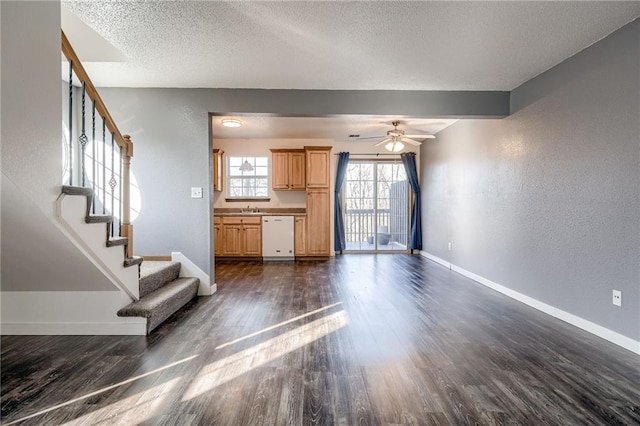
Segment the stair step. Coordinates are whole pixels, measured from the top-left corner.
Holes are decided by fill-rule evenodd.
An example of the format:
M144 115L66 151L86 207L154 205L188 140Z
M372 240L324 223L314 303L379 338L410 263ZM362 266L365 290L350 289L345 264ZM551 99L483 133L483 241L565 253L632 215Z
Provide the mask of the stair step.
M139 284L140 298L154 291L178 278L180 272L181 264L178 262L166 261L148 261L141 264L140 275L140 286Z
M121 317L142 317L147 318L147 335L154 329L191 300L197 296L199 284L199 278L185 277L183 278L178 278L119 310L117 315Z
M92 197L93 195L93 191L91 188L63 185L62 188L62 194L71 195L78 195L88 197Z
M111 237L107 240L106 244L108 248L109 247L125 245L129 242L127 237Z
M124 263L124 267L134 266L135 265L139 265L143 263L143 258L139 256L132 256L134 257L129 257L125 258Z
M111 215L89 215L85 217L85 222L88 223L109 223L113 221L113 216Z

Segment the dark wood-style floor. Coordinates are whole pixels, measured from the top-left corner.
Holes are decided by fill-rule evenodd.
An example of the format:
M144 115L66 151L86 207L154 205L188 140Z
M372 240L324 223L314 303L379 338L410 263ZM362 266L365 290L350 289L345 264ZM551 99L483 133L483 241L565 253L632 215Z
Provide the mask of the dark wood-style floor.
M2 338L2 423L49 425L58 424L274 425L489 424L640 424L640 357L496 293L423 258L397 255L345 255L326 262L270 263L221 263L216 266L217 295L199 299L147 337L87 336L6 336Z

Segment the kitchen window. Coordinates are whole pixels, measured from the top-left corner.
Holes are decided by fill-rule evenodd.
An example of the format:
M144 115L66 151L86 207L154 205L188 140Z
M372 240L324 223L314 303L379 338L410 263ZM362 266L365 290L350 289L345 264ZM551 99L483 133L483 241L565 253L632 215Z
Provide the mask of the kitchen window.
M268 198L268 180L269 170L268 157L248 157L244 156L240 157L233 156L229 156L227 164L228 190L227 196L231 199L263 199Z

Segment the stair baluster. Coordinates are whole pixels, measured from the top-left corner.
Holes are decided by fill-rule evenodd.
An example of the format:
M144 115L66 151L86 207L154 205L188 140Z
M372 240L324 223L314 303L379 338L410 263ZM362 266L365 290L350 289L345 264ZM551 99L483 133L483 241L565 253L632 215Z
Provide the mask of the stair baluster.
M95 101L92 101L92 147L93 145L92 154L92 187L93 191L92 204L92 213L95 214L96 204L97 198L96 187L97 165L98 167L97 154L96 127L96 105Z
M106 215L106 125L105 118L103 115L102 120L102 179L102 213Z
M86 135L85 126L85 106L86 86L86 82L82 82L81 109L81 124L82 122L81 133L79 138L80 150L80 168L79 172L81 176L81 186L85 187L86 183L85 162L85 154L86 146L88 139Z
M122 237L122 226L123 204L123 183L122 170L123 166L122 157L122 146L119 146L119 157L121 160L119 166L120 167L119 174L120 183L119 188L119 216L118 236Z
M114 222L115 222L115 206L114 201L115 199L114 194L117 183L115 179L114 173L114 159L115 153L114 144L115 146L114 139L114 135L115 134L111 133L111 151L110 155L111 159L111 177L109 183L110 190L111 194L111 209L110 214L114 216ZM111 231L111 237L115 237L115 223L112 222Z
M68 128L69 132L69 136L68 145L69 143L68 152L69 176L69 185L72 186L73 184L73 139L72 135L73 131L73 60L69 58L69 100L68 104L69 108L69 124Z

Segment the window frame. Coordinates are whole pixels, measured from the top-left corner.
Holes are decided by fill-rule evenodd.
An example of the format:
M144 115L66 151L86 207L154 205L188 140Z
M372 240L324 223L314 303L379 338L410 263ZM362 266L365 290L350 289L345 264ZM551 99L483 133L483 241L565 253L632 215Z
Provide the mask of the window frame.
M269 193L271 173L271 166L269 156L265 155L227 155L225 163L225 175L227 183L226 188L226 201L232 202L235 201L269 201L270 199ZM232 185L232 179L240 179L244 180L253 179L257 181L259 179L266 179L266 195L253 196L244 194L237 196L232 193L233 188L237 188ZM266 175L259 175L255 174L251 175L232 175L231 172L232 168L231 164L233 159L239 159L242 164L245 160L251 161L254 168L262 167L266 167ZM258 166L258 159L264 159L266 163L264 166ZM264 187L255 185L251 187L255 194L257 189L261 189ZM243 184L243 190L245 188Z

